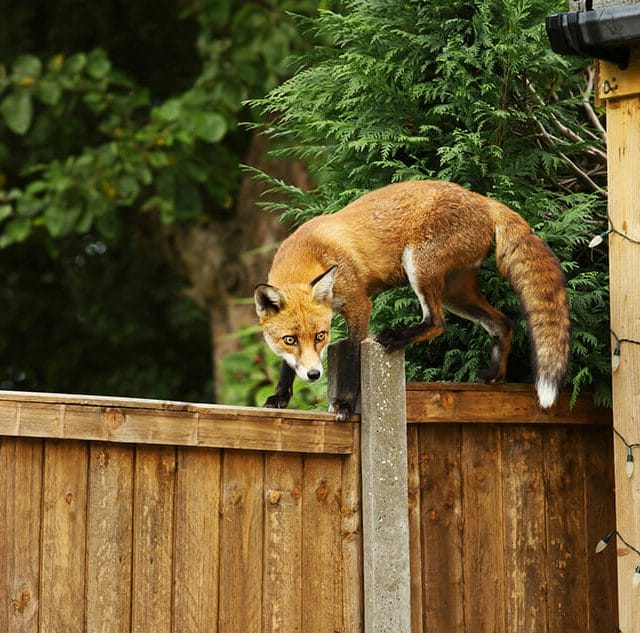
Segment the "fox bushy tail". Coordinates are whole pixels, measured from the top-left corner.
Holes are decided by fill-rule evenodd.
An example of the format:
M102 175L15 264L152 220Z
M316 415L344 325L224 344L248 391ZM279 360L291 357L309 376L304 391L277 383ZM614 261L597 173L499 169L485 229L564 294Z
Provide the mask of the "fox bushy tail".
M564 274L557 259L551 250L540 238L533 234L530 227L520 216L509 210L496 224L496 259L499 272L509 280L519 297L527 321L536 379L536 389L541 408L548 408L555 403L568 365L570 338L570 320Z

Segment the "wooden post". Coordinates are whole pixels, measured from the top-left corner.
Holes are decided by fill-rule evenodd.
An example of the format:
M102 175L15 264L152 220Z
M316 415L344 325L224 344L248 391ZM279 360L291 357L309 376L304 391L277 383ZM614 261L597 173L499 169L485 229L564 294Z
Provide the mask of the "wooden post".
M599 97L606 101L608 144L609 213L611 232L609 236L610 270L610 301L612 340L612 358L619 359L619 368L612 373L614 429L621 435L616 434L614 440L618 567L619 625L622 633L640 633L640 589L632 586L633 572L640 563L640 556L624 542L640 550L640 450L633 450L635 471L631 478L626 475L627 445L640 443L640 345L636 343L640 338L640 51L634 50L629 67L623 71L614 63L601 62L598 86Z

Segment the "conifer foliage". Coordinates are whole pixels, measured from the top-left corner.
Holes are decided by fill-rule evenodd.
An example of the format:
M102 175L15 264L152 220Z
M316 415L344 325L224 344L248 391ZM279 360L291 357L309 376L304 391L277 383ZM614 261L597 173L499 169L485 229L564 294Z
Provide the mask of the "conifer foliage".
M544 17L562 8L548 0L414 0L346 0L340 13L326 11L301 25L317 44L298 61L292 78L255 104L269 119L268 133L279 140L279 154L306 160L318 187L305 192L274 181L274 187L288 193L287 203L273 208L287 220L299 223L319 214L333 212L367 191L392 182L423 178L447 179L504 202L525 217L539 235L549 243L560 260L567 277L572 317L572 359L569 380L575 394L587 386L601 404L609 401L609 342L606 249L590 250L587 245L593 234L606 230L606 136L598 115L589 101L593 82L593 71L583 62L553 55L544 31ZM491 343L484 331L449 314L447 332L438 339L407 349L408 379L472 381L487 361ZM507 380L524 381L532 378L526 329L515 294L489 261L481 270L481 286L490 302L517 322ZM420 308L409 289L386 292L376 298L371 327L402 325L419 320Z

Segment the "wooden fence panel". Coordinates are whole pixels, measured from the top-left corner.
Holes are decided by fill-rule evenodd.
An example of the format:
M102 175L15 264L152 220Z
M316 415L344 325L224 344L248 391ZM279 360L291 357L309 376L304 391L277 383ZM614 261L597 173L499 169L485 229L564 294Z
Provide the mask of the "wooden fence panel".
M615 523L610 430L604 426L549 424L443 424L416 424L417 432L409 432L409 442L418 442L419 483L420 525L411 531L412 547L421 557L420 579L413 578L413 585L422 585L423 622L414 622L413 632L492 633L553 633L562 632L599 633L616 628L615 553L592 554L596 543ZM409 455L416 454L415 446L409 446Z
M265 533L264 556L265 579L263 591L264 619L264 630L276 633L302 633L302 552L299 546L303 541L302 516L303 460L301 456L289 454L274 454L266 458L265 471Z
M501 432L495 425L469 426L461 428L461 466L463 531L462 538L464 617L464 623L474 622L477 631L499 631L504 628L506 601L495 596L505 596L504 559L505 551L501 539L495 537L502 533L503 499L499 493L504 476L501 451Z
M126 633L130 632L133 504L134 447L97 443L90 445L89 476L89 495L87 513L87 603L86 628L93 633Z
M302 615L305 633L333 633L342 629L343 614L342 585L341 501L342 487L342 465L340 459L330 456L319 458L305 457L303 493L302 559L305 572L302 587Z
M506 619L504 631L527 631L531 633L540 633L548 631L546 600L544 496L542 461L542 437L539 430L530 426L516 426L503 430L502 458L503 462L503 514L501 518L503 524L505 560L505 590L503 597L506 607Z
M83 633L85 626L85 555L88 457L86 445L82 443L53 441L45 444L42 504L42 551L40 586L40 630L55 633Z
M545 567L550 570L548 581L548 605L549 629L561 631L589 631L587 550L591 549L586 541L584 458L584 443L574 429L566 427L557 429L543 438L543 473L544 477L546 529ZM583 602L586 608L576 610L575 605Z
M459 425L425 425L419 429L422 531L421 538L422 553L424 630L428 632L444 631L455 633L464 631L462 535L462 488L460 452L461 432Z
M173 530L175 451L174 447L155 447L146 446L137 448L134 481L133 546L132 593L135 598L132 602L132 632L145 633L149 631L156 633L169 633L171 629Z
M0 631L11 633L35 633L38 629L40 573L40 540L43 443L37 440L19 440L0 437L0 513L4 520L3 528L0 532L0 559L5 563L2 569L0 592L1 607L0 614Z
M0 631L27 633L167 631L173 633L362 633L363 619L359 422L338 424L325 414L254 411L217 407L45 395L0 395L0 529ZM489 390L440 385L410 390L407 399L414 418L408 429L409 520L412 580L412 633L574 633L598 633L616 629L615 547L595 556L594 543L615 525L610 427L600 412L591 424L574 413L537 414L533 422L525 419L535 395L526 388L505 388L500 402L517 404L512 413L501 411L499 423L489 423ZM481 421L470 421L476 393L482 394ZM246 430L248 447L243 449L241 428Z
M220 574L220 633L233 633L238 630L250 632L260 631L262 626L262 578L263 574L262 533L264 505L262 496L263 484L263 459L261 453L249 454L240 451L225 451L223 462L223 484L221 510Z
M198 633L202 631L216 632L217 628L218 612L219 549L221 458L221 451L213 449L179 448L176 479L174 575L173 633Z

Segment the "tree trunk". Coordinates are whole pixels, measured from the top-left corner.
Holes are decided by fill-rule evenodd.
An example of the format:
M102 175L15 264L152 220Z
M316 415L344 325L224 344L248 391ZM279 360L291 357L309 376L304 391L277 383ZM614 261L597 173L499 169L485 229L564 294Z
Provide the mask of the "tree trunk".
M247 174L242 180L235 212L229 219L219 221L214 219L202 224L194 224L176 236L175 244L191 285L188 294L210 314L211 352L216 400L221 392L222 376L218 370L222 357L239 348L238 340L233 334L257 322L252 298L254 286L266 279L274 251L287 232L287 227L274 216L257 205L259 201L268 199L262 196L269 186ZM266 160L265 155L269 141L265 136L254 133L245 162L285 182L305 188L310 185L307 173L301 163Z

